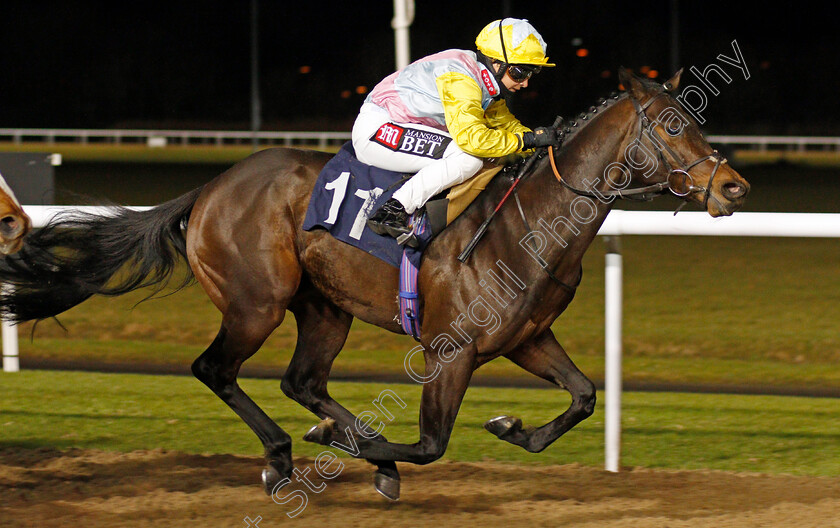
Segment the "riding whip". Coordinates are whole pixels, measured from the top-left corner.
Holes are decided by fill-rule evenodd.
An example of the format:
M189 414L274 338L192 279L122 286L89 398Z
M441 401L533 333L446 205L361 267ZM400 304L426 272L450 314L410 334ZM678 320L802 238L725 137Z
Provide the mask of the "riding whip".
M545 150L547 147L539 147L525 162L518 171L511 187L490 215L479 227L468 244L458 257L458 260L463 263L467 260L477 244L483 236L493 218L523 177L530 172L530 170L538 158L540 158L540 151ZM563 118L558 115L551 128L557 129L563 124Z

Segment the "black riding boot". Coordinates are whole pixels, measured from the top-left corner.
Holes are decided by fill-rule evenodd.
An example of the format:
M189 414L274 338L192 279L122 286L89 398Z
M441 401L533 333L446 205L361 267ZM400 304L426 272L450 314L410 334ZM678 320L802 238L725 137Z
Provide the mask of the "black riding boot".
M376 212L368 218L367 225L373 232L379 235L388 235L396 238L403 234L411 232L411 230L407 225L409 216L402 205L398 200L391 198L384 203Z

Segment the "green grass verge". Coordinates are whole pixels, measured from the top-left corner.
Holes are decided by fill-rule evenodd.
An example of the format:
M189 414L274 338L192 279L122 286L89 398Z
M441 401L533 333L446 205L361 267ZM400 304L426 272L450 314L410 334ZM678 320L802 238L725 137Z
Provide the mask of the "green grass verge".
M835 151L807 151L781 150L761 151L745 149L737 149L734 154L734 161L737 163L753 163L764 164L777 163L781 161L808 165L818 167L836 167L840 166L840 154Z
M624 237L625 279L624 305L625 379L629 381L840 388L840 335L837 323L840 318L840 278L836 240L684 237ZM38 324L33 341L28 339L32 324L21 327L21 357L188 365L215 337L221 317L199 286L192 286L172 296L135 305L144 296L141 291L117 298L94 298L60 316L67 332L51 320ZM598 239L584 259L584 279L574 302L552 327L571 357L593 380L602 378L604 317L603 244ZM344 350L335 363L336 371L404 374L403 359L415 342L356 320ZM297 337L292 314L247 364L281 370L288 364ZM479 369L479 375L530 376L502 358Z
M261 445L247 427L201 383L188 377L103 374L72 372L33 371L0 375L3 397L0 403L0 446L86 448L122 451L157 448L194 453L261 454ZM787 397L626 393L623 402L623 465L683 469L710 469L835 476L840 473L840 459L831 455L840 441L840 408L836 400ZM487 433L481 425L488 419L501 414L519 415L527 424L540 425L563 411L569 403L565 392L535 389L502 389L470 388L462 405L446 458L458 461L492 460L530 464L579 463L599 467L603 462L603 410L600 404L592 416L540 454L530 454ZM368 384L335 382L330 385L332 395L356 413L377 410L371 403L384 389L391 389L406 403L405 410L392 403L387 406L395 417L383 430L392 442L414 442L417 438L417 416L421 386L414 384ZM294 454L313 457L326 449L298 440L318 419L280 393L277 381L244 379L240 385L295 439Z

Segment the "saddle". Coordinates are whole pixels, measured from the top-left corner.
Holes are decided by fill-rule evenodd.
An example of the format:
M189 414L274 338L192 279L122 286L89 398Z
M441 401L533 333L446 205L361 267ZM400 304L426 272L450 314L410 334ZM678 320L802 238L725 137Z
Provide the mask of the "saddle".
M487 185L505 166L495 161L486 161L484 165L476 175L464 182L444 191L427 202L425 207L435 234L439 233L465 210L486 187Z

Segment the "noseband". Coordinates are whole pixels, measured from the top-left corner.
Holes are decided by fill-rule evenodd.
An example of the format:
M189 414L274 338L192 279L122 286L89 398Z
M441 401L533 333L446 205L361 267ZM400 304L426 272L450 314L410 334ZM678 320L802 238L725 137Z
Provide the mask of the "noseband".
M711 154L697 159L687 165L681 158L666 142L653 139L662 137L655 133L657 126L661 128L662 124L650 119L646 113L647 109L659 98L665 95L665 91L660 93L651 98L642 106L639 101L632 97L630 99L634 106L639 120L639 130L637 141L641 144L642 135L646 132L659 156L669 172L667 181L669 190L676 196L682 198L696 192L704 192L703 208L705 208L711 195L711 190L714 179L721 165L728 161L721 156L717 150L713 150ZM709 160L713 161L715 164L706 187L696 186L690 173L691 169ZM671 179L674 175L682 178L684 191L675 189ZM668 153L680 168L674 168L665 156L664 152Z
M666 181L638 188L603 191L597 194L573 187L562 178L555 164L553 147L549 147L549 156L552 168L558 181L565 187L579 195L595 198L608 197L646 201L652 200L656 195L668 190L678 197L683 198L697 192L704 192L703 208L706 208L711 195L711 190L714 179L721 165L728 162L717 150L688 164L656 133L656 128L663 125L651 119L646 114L648 108L659 98L666 95L664 90L649 99L643 106L635 97L629 96L635 108L639 123L636 141L640 146L645 133L649 138L654 149L669 172ZM715 164L706 187L696 186L690 173L691 169L709 160L714 161ZM665 156L666 151L679 167L675 169ZM633 152L633 161L637 152ZM675 185L678 181L680 185Z

